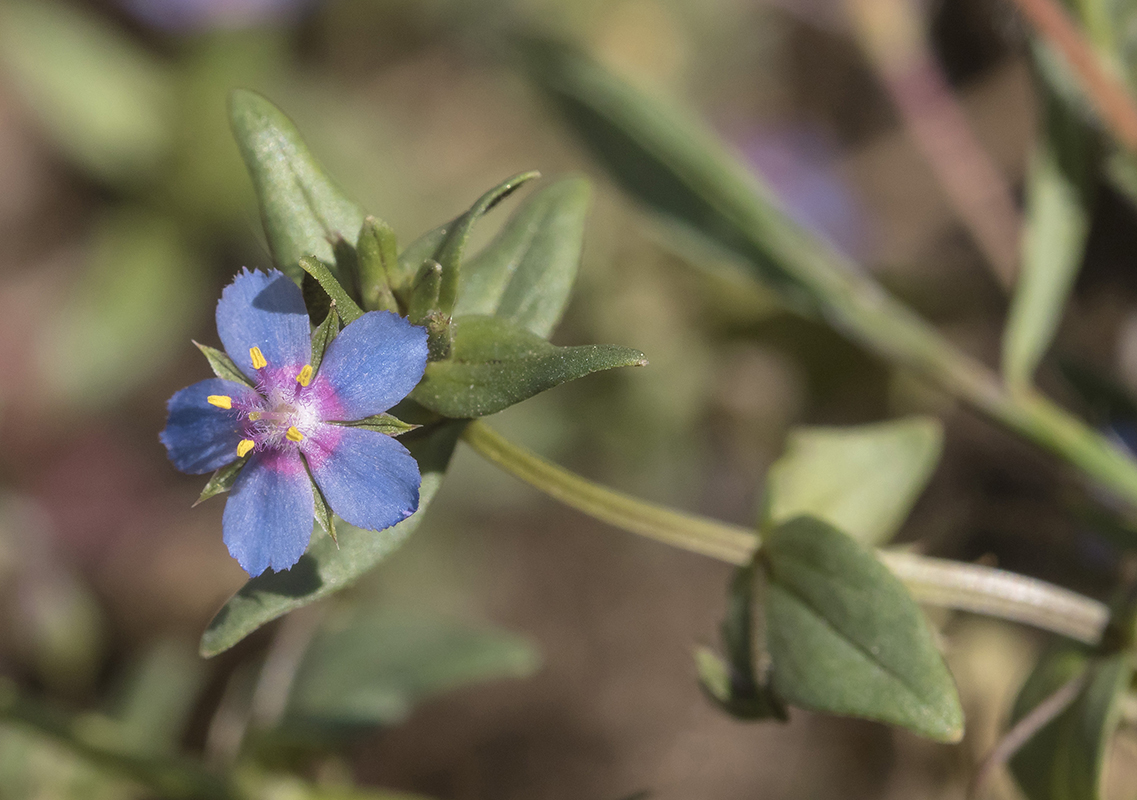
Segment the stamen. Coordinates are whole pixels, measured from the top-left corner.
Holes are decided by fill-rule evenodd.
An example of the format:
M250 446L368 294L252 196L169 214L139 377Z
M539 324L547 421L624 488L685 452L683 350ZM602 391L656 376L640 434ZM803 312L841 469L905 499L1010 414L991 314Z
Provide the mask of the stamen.
M228 410L232 408L232 401L231 397L223 395L211 395L207 397L207 402L210 404L223 409Z
M303 387L307 387L309 384L313 375L313 368L309 365L306 364L299 373L296 379L299 384Z
M238 456L244 458L255 446L255 442L251 439L243 439L238 443L237 452Z
M258 411L253 411L248 414L248 419L251 421L258 421L262 416L262 412Z
M266 367L268 362L267 361L259 347L255 346L250 348L250 356L253 368L259 370Z
M303 440L304 436L295 426L290 426L287 430L285 436L286 439L292 442L297 443Z

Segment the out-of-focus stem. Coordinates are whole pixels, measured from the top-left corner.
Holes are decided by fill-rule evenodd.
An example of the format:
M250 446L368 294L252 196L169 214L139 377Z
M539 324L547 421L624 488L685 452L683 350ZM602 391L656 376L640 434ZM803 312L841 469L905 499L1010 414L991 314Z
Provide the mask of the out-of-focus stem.
M1009 184L975 137L965 115L955 99L930 48L913 0L847 0L857 35L916 144L921 151L956 212L1005 288L1012 286L1017 271L1021 222Z
M653 505L597 484L556 465L511 442L479 421L469 423L462 439L478 453L509 473L561 502L611 525L735 565L748 565L761 543L760 536L753 530ZM961 610L1028 624L1091 644L1099 641L1110 614L1104 604L1042 581L993 568L904 553L881 551L878 557L906 585L918 602Z
M1120 81L1104 68L1099 58L1064 9L1055 0L1012 0L1045 41L1061 54L1088 96L1102 120L1120 142L1132 152L1137 153L1137 105Z

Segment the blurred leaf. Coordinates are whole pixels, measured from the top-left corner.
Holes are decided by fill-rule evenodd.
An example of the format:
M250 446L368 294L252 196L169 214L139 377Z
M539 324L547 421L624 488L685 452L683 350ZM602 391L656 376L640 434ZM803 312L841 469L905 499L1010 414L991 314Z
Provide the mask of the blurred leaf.
M442 266L442 279L439 291L439 309L445 314L452 314L458 294L461 263L466 243L476 222L489 211L527 182L540 176L535 172L526 172L511 177L481 196L470 209L447 226L445 234L432 258Z
M765 631L757 629L761 619L755 616L756 567L753 564L737 569L730 585L727 614L721 628L729 660L725 662L709 649L700 648L695 652L701 687L724 711L737 718L751 720L774 718L781 720L788 719L786 709L769 690L757 673L757 654L764 651Z
M1016 386L1031 385L1034 371L1051 343L1082 260L1092 211L1093 190L1096 186L1094 136L1072 110L1051 93L1044 98L1046 125L1044 138L1038 144L1027 179L1026 220L1022 250L1022 263L1003 340L1003 371L1009 383Z
M217 377L251 386L255 385L244 375L228 355L224 352L215 348L193 341L194 345L199 349L206 358L212 370Z
M917 734L940 741L957 742L963 735L963 717L953 680L937 650L922 613L898 579L858 542L819 520L801 516L778 527L766 538L760 557L767 574L767 642L772 661L771 685L776 695L790 704L815 711L863 717L910 729Z
M764 185L724 148L720 140L685 113L631 87L574 49L550 40L526 40L519 45L530 75L554 102L564 118L623 188L641 201L749 261L764 280L770 282L801 310L817 309L812 285L822 282L832 284L831 263L842 259L825 249L788 217Z
M102 19L73 5L45 0L9 0L0 5L0 61L12 75L26 102L33 108L53 139L81 166L100 179L117 184L135 185L147 179L168 155L172 137L173 107L173 82L163 64Z
M405 719L416 704L436 694L473 683L508 677L527 677L536 670L540 658L530 642L500 630L477 630L454 622L416 614L380 612L364 608L325 627L313 641L299 669L281 727L307 738L353 734L363 729L396 723Z
M768 471L765 504L765 525L775 526L801 515L814 516L868 545L880 545L892 538L926 485L941 455L942 427L935 418L915 417L901 420L863 426L797 428L790 433L786 452Z
M450 423L410 434L403 441L417 461L422 475L419 509L409 519L382 531L369 531L342 524L338 529L338 544L327 537L315 537L308 551L296 566L287 571L263 574L251 580L231 598L215 617L202 637L200 651L203 656L210 657L225 651L263 625L296 608L301 607L349 586L393 552L416 528L440 485L462 427L461 423Z
M263 771L244 761L240 766L238 777L244 798L263 798L267 800L430 800L427 796L397 790L334 784L314 784L284 773Z
M214 472L193 505L195 506L219 494L227 492L231 489L237 478L248 459L239 459L221 468Z
M444 416L455 418L477 417L495 413L555 386L598 371L627 366L641 366L647 363L641 352L613 345L589 345L573 347L555 347L539 336L498 318L473 316L457 319L452 356L447 360L428 363L424 379L410 396L426 408Z
M579 265L590 192L589 184L584 178L569 178L557 182L531 195L517 210L494 240L463 267L455 315L497 315L548 339L568 302Z
M326 264L335 263L332 243L337 237L355 243L363 222L363 213L357 205L345 197L311 154L295 126L276 106L259 94L246 90L234 90L230 96L229 109L232 128L258 196L263 224L277 266L293 278L300 278L298 263L303 256L314 256ZM340 307L340 312L346 320L346 308Z
M103 221L96 231L88 269L54 316L47 318L48 327L40 341L40 365L51 391L59 398L89 412L118 401L147 380L183 342L198 308L204 303L201 272L172 221L137 210L127 210Z
M1101 796L1101 780L1110 741L1120 719L1122 701L1134 672L1130 654L1121 653L1102 658L1091 664L1089 656L1082 649L1067 645L1045 654L1024 684L1016 700L1012 718L1017 721L1089 666L1090 671L1086 685L1068 708L1033 736L1011 760L1011 770L1028 800L1098 800Z
M359 318L363 312L336 278L322 262L311 256L306 256L299 259L299 266L316 280L334 304L339 316L346 326Z
M395 232L387 223L369 215L365 220L357 244L357 253L362 305L366 310L386 310L398 313L399 309L391 290L391 284L398 276L397 242Z
M204 664L189 644L182 640L162 639L150 647L134 668L119 698L115 716L120 724L121 742L124 747L140 755L172 755L177 752L206 679Z

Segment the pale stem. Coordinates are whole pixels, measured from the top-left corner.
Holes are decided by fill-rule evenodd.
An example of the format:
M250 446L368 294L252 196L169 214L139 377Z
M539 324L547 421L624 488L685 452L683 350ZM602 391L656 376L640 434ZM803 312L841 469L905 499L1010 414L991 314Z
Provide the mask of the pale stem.
M677 547L739 566L748 564L762 542L756 530L683 513L639 500L595 483L550 462L513 443L479 421L470 422L461 438L475 451L505 471L567 505L608 524ZM1039 627L1092 645L1099 641L1110 616L1106 605L1049 583L994 568L893 551L879 551L880 559L907 587L918 602L991 616Z

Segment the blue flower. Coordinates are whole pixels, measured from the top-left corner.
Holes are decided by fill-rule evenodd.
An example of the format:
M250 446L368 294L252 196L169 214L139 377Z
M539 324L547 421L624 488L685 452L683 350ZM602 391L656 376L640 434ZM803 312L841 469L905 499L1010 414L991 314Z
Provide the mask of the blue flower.
M388 528L409 516L418 508L420 477L417 463L403 445L381 432L333 423L360 420L386 411L416 387L424 372L427 356L426 331L389 312L368 312L346 326L328 347L315 373L311 365L311 331L301 292L294 282L276 270L267 273L242 271L224 291L216 310L217 329L226 352L254 386L218 378L202 381L176 393L168 403L168 423L160 438L176 468L197 475L248 458L231 489L223 517L224 540L231 554L250 575L293 567L304 553L312 532L315 506L313 481L335 514L354 526L374 530Z

